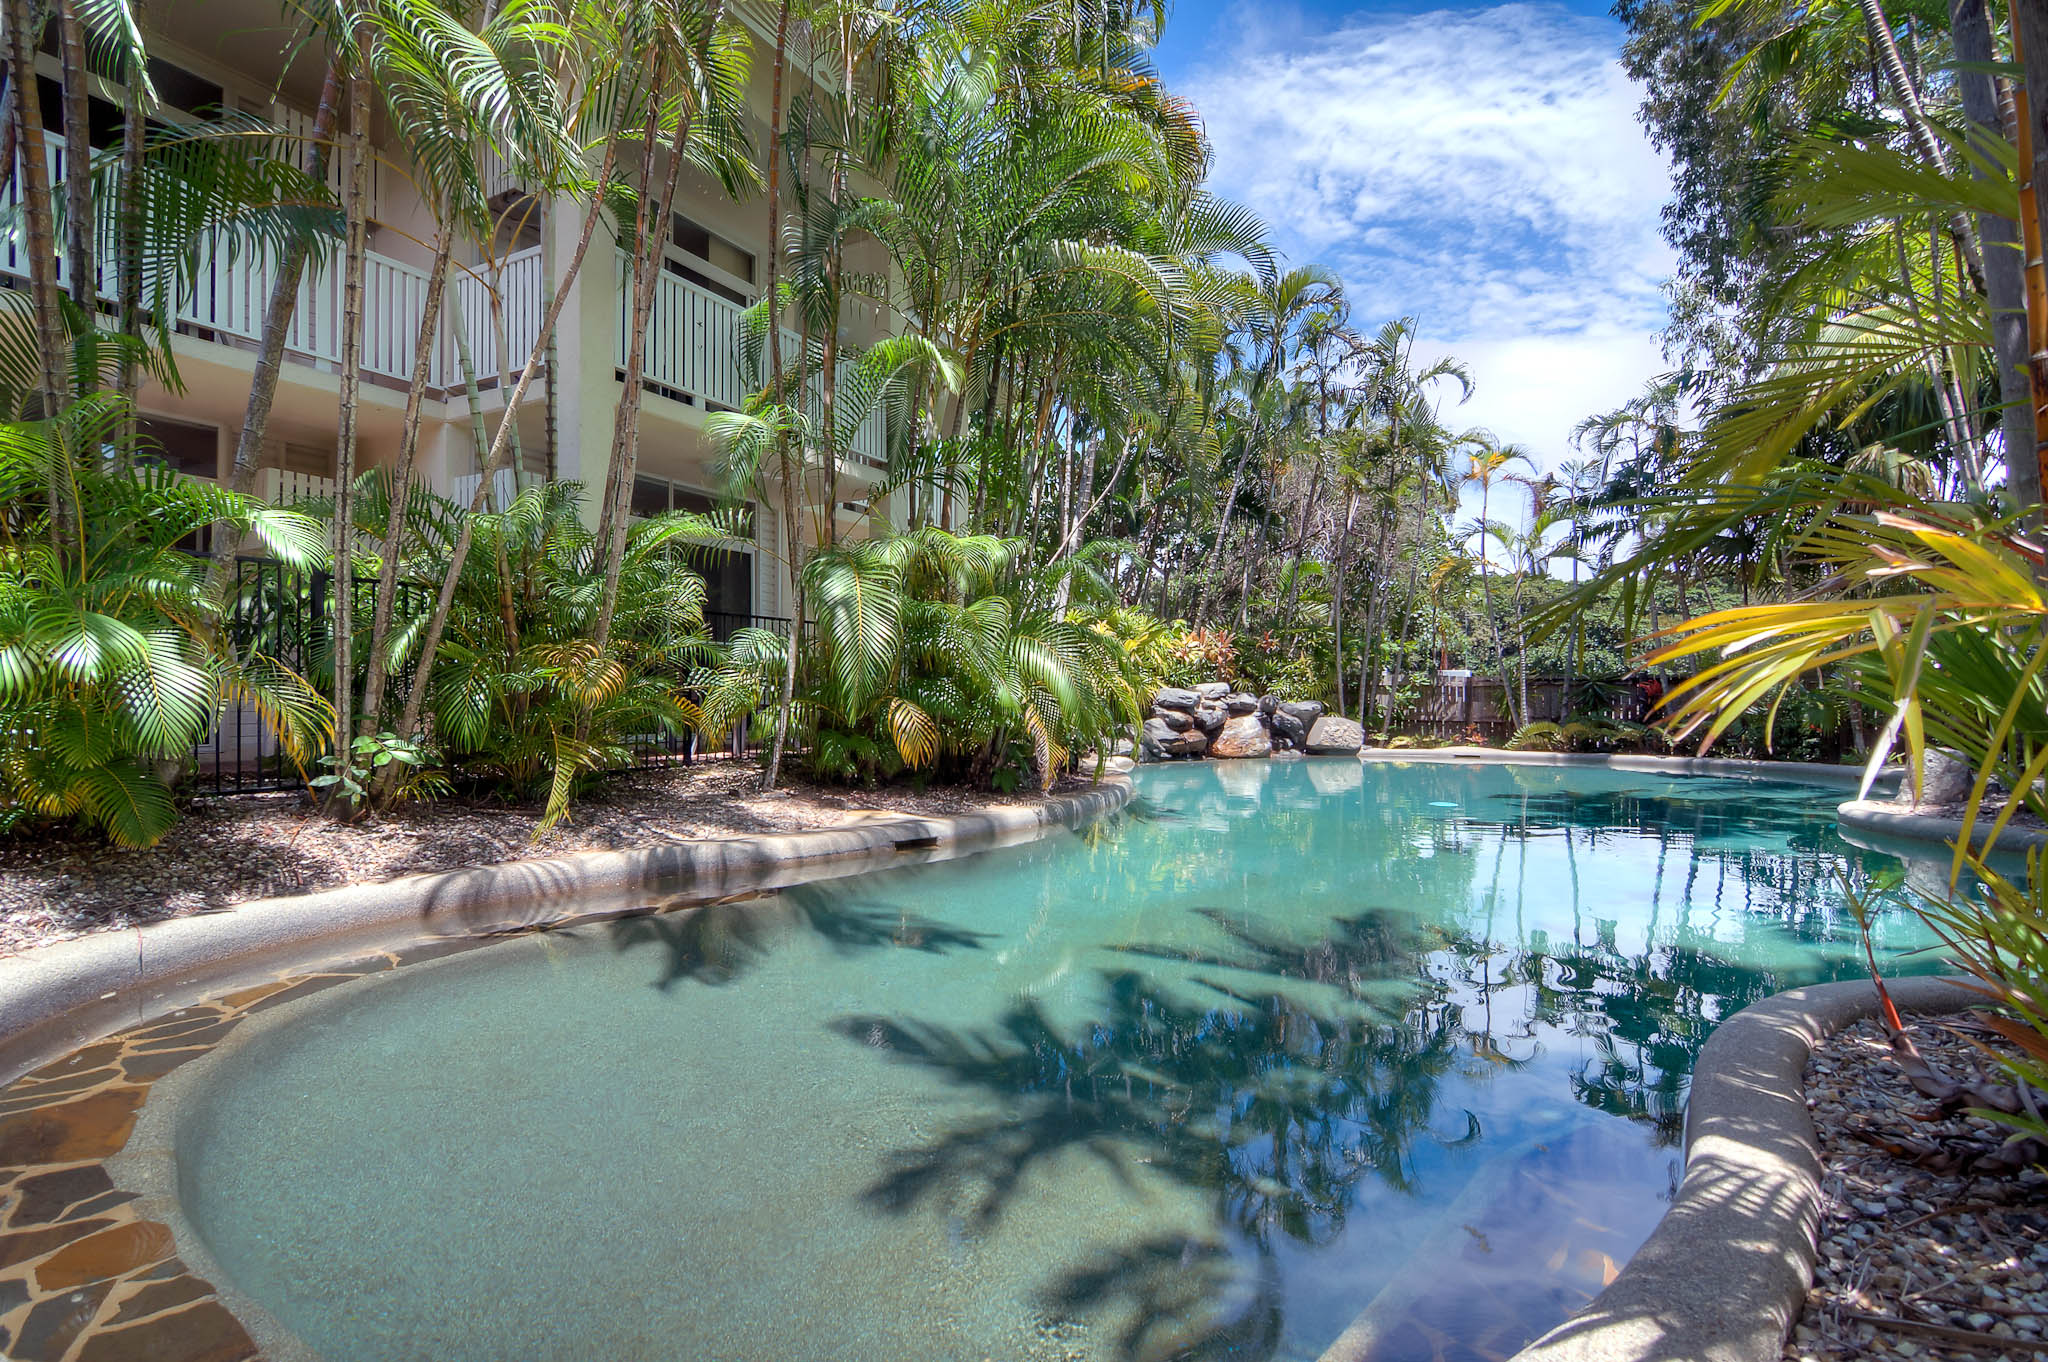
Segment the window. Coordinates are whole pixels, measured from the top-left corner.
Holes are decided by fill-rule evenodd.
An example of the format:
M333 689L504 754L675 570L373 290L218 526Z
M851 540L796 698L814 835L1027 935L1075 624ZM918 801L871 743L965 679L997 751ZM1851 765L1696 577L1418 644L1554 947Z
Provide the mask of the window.
M722 639L753 613L753 554L744 550L694 550L688 555L692 564L706 582L706 612L714 633ZM673 509L708 515L721 509L715 499L701 492L656 478L636 477L630 508L635 516L649 516ZM751 520L750 512L743 517L743 525Z
M756 256L681 214L672 214L671 243L675 248L750 284L755 281Z
M211 480L219 477L219 444L217 428L158 417L145 416L138 419L138 457L140 461L166 467L186 476Z

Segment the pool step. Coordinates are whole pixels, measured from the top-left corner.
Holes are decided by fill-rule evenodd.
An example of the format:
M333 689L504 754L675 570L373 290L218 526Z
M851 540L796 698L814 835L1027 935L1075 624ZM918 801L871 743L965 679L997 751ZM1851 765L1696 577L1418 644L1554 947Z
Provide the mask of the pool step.
M1659 1165L1676 1168L1677 1151L1649 1146L1643 1128L1618 1120L1601 1120L1503 1154L1481 1168L1409 1261L1322 1356L1319 1362L1393 1362L1397 1359L1431 1358L1451 1362L1498 1362L1587 1303L1613 1278L1661 1217L1667 1199L1622 1193L1656 1178Z

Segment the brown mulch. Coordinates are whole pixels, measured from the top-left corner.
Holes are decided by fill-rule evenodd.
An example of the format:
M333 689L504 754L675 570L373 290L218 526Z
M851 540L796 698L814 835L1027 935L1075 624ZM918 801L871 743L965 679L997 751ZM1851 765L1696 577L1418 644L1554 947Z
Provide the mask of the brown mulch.
M949 787L857 789L792 783L764 793L755 764L712 759L686 767L621 774L574 804L570 820L535 838L539 808L455 799L413 806L353 824L338 824L297 794L197 799L162 844L148 850L122 851L93 836L66 830L31 832L0 840L0 957L61 939L231 906L248 900L386 880L401 876L594 850L617 850L698 839L834 827L892 814L948 816L990 807L1034 805L1044 797L1032 791L1009 796ZM1055 787L1054 794L1084 784L1071 779Z
M1808 1099L1822 1148L1824 1209L1818 1271L1802 1317L1784 1350L1785 1362L1829 1362L1852 1358L2032 1358L2048 1356L2048 1177L2037 1169L2016 1177L1982 1177L1935 1171L1886 1151L1903 1140L1950 1145L2002 1140L2005 1131L1973 1116L1928 1121L1932 1103L1912 1091L1893 1064L1884 1032L1874 1020L1840 1033L1817 1051L1807 1070ZM1945 1023L1913 1023L1915 1041L1933 1063L1956 1078L1985 1073L1989 1063L1968 1037Z

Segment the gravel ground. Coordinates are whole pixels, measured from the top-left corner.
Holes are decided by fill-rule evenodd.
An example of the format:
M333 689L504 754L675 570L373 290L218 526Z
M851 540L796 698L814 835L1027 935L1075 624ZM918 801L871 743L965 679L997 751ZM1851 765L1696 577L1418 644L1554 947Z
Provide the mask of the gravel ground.
M2035 1358L2048 1356L2048 1179L2038 1169L2013 1180L1937 1173L1896 1157L1880 1146L1904 1137L1929 1142L1997 1139L1997 1128L1970 1116L1935 1122L1915 1118L1932 1107L1896 1074L1881 1026L1870 1021L1840 1034L1817 1052L1806 1073L1808 1096L1822 1147L1824 1208L1820 1266L1803 1315L1784 1351L1785 1362L1827 1362L1851 1358ZM1963 1036L1943 1025L1920 1024L1913 1034L1929 1059L1956 1077L1985 1068L1983 1056Z
M575 804L570 821L535 839L538 808L448 799L346 826L322 817L303 797L293 794L197 800L165 841L149 851L121 851L92 836L49 831L0 839L0 958L51 941L231 906L244 901L429 872L590 850L618 850L664 842L834 827L882 814L951 815L986 807L1037 803L1037 793L1006 796L946 788L873 790L797 785L762 793L755 765L713 760L682 768L621 774ZM1071 779L1054 791L1078 787Z

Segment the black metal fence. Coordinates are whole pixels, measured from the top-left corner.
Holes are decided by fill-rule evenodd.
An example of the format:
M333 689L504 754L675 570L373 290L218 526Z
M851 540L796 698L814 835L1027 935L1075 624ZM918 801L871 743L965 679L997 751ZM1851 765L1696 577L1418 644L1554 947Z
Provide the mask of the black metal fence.
M229 640L240 655L265 654L325 690L331 689L331 614L334 595L332 577L324 571L305 572L270 557L238 557L223 617ZM199 792L220 795L297 790L315 770L300 771L254 706L231 702L209 735L194 747L194 788ZM713 751L700 734L665 729L629 741L636 765L644 767L684 764ZM776 616L706 612L705 627L714 642L727 643L739 629L750 627L787 632L790 620ZM439 592L436 584L419 581L401 581L394 612L400 620L431 612ZM358 622L367 619L374 605L376 578L356 578L350 584ZM754 747L745 724L714 750L737 757L746 756ZM409 667L396 678L401 695L410 681Z

